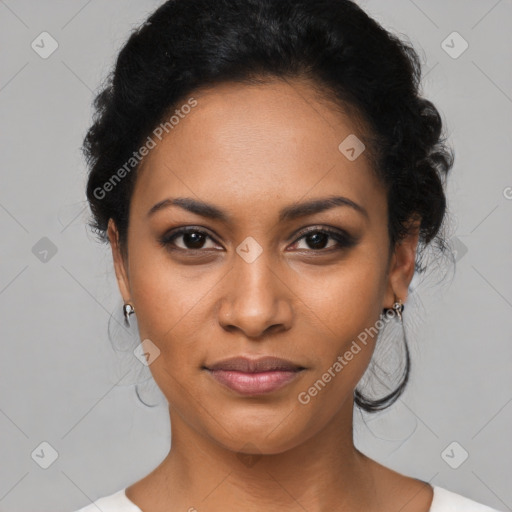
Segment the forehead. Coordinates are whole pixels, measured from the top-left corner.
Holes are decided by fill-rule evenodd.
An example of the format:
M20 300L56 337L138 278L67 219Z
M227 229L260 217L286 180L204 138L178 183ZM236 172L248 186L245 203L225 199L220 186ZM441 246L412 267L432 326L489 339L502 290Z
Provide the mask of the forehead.
M337 193L344 195L359 203L368 202L374 195L382 195L382 188L374 173L366 150L354 160L349 160L338 146L349 137L365 138L356 119L341 110L305 82L275 81L265 84L251 85L226 83L190 94L198 104L175 118L178 122L162 138L143 160L137 179L133 200L133 208L147 211L153 204L165 198L179 195L213 201L235 211L255 207L268 211L276 208L276 200L281 204Z

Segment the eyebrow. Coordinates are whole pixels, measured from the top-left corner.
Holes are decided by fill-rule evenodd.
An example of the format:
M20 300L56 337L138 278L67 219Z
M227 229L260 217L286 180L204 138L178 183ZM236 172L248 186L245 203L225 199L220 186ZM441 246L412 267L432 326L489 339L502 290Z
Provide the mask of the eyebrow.
M288 221L322 212L340 206L347 206L358 212L368 219L370 218L366 209L348 198L341 196L331 196L324 198L316 199L305 202L290 205L282 209L279 214L279 222ZM231 215L212 204L190 198L167 198L157 203L151 207L146 216L150 217L158 211L172 206L176 206L203 217L223 222L227 224L232 222Z

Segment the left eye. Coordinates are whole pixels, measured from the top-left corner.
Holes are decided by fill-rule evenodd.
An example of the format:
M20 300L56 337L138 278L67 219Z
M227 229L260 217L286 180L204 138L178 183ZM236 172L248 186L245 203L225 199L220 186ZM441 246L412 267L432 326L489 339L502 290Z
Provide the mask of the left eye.
M306 249L322 250L326 248L327 241L331 239L337 243L328 248L330 249L333 247L337 248L348 247L354 244L350 238L350 237L339 232L326 229L314 229L305 233L298 239L296 243L301 240L305 240L308 246Z

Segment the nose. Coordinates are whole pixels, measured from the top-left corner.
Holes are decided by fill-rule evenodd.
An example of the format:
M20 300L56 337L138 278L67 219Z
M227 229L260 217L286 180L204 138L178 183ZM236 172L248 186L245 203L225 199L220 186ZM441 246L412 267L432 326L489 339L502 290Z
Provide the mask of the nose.
M223 295L218 314L220 325L226 330L230 332L240 331L248 338L261 340L267 335L288 330L292 326L293 312L292 304L294 295L287 285L283 272L279 277L277 268L272 264L263 252L255 261L249 263L237 256L233 267L226 277L226 285L222 287Z

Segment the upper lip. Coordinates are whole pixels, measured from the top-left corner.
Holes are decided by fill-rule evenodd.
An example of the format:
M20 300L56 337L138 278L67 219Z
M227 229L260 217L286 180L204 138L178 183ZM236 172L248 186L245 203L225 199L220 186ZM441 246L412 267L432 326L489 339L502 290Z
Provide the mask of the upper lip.
M303 369L305 368L285 359L269 356L268 356L258 358L234 357L223 360L211 365L206 366L204 367L210 370L225 370L238 371L248 373L253 373L269 371L295 371Z

